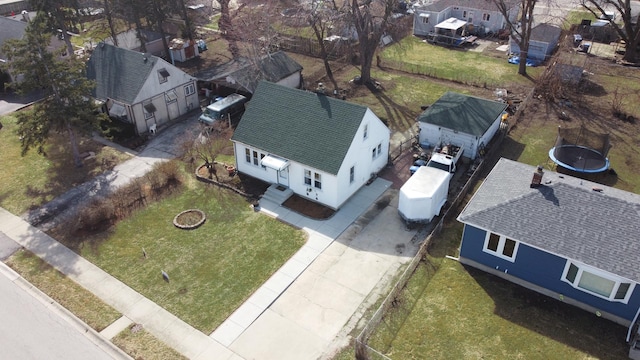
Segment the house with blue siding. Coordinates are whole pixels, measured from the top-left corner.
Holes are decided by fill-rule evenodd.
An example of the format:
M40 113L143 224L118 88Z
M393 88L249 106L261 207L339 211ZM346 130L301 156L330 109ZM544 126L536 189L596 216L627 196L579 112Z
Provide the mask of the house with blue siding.
M457 219L465 225L460 250L460 262L482 270L629 327L629 335L633 326L637 320L640 309L640 287L636 287L640 280L640 195L505 159L500 159Z

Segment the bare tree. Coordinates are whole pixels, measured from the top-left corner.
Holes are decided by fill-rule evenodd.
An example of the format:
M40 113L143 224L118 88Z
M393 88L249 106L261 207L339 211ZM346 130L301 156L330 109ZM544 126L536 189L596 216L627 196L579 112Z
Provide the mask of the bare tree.
M640 42L640 12L632 14L631 0L581 0L581 6L591 13L597 18L606 18L618 34L621 39L625 41L626 45L625 53L622 59L629 62L635 62L637 55L637 48ZM607 10L612 8L621 15L622 20L622 24L617 24L614 17L610 17Z
M326 73L327 76L333 85L335 90L338 91L338 86L333 74L329 61L329 53L324 39L329 35L329 29L336 27L337 20L342 17L335 0L331 0L326 8L322 8L323 2L314 2L313 6L307 18L307 20L313 31L320 48L320 56L323 61Z
M240 58L240 51L237 40L238 38L236 35L237 31L234 31L232 16L230 12L230 0L219 0L221 12L221 16L219 20L219 28L221 33L223 37L227 42L229 51L234 59Z
M204 164L209 173L209 178L215 177L218 181L218 176L215 165L216 158L222 153L224 149L230 146L230 139L232 132L229 127L221 122L217 122L214 126L202 126L202 131L198 134L188 134L182 139L181 148L183 155L183 159L191 162L197 160Z
M350 10L351 22L357 32L359 43L359 60L361 68L361 72L360 76L363 84L367 84L371 83L371 69L374 58L382 37L391 25L392 16L392 12L399 0L349 0Z
M504 18L510 31L511 40L517 44L520 50L519 58L520 58L518 74L522 75L526 75L526 60L528 56L528 52L532 27L533 21L533 12L538 0L520 0L519 9L520 7L520 20L518 23L514 23L511 19L510 12L513 2L509 0L492 0Z

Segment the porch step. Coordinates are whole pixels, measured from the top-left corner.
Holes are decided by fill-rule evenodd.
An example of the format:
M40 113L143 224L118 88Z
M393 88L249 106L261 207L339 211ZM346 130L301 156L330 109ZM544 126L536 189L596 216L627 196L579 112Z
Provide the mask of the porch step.
M286 201L292 194L293 196L293 191L289 188L276 184L272 184L263 195L261 199L265 199L277 204L280 205Z

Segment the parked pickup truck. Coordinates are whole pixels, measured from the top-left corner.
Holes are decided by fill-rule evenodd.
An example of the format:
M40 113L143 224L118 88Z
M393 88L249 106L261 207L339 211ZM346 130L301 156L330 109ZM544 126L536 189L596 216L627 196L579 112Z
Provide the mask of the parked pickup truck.
M459 146L449 144L435 149L426 165L427 166L437 168L453 174L456 170L456 166L463 153L463 149Z
M448 145L437 147L429 158L428 160L421 159L417 159L410 168L411 175L415 173L419 167L426 166L435 168L446 171L453 174L457 168L457 164L463 153L463 149L459 146L448 144Z

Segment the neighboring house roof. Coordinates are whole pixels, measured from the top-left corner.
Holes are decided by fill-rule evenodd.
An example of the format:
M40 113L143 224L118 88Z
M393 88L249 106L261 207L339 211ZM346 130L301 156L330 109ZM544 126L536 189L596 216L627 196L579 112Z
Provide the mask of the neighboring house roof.
M93 51L87 65L87 78L97 81L93 96L99 99L105 99L109 98L129 104L133 103L157 61L164 61L155 56L125 49L102 43L97 46Z
M417 118L421 122L432 124L453 130L477 136L482 136L485 132L507 108L507 104L452 92L447 92Z
M2 47L8 40L15 39L21 39L24 37L27 25L27 23L22 21L12 19L4 17L0 17L0 29L2 29L0 32L0 58L4 59L4 54L2 51Z
M120 33L116 35L118 46L124 48L132 50L133 49L138 49L142 46L138 37L136 29L132 29L127 31ZM145 39L145 43L149 43L161 39L162 35L158 32L153 31L145 29L141 29L140 31L143 38ZM105 43L113 45L113 38L109 37L104 40Z
M640 195L546 170L539 188L529 188L535 167L501 158L457 219L462 222L517 240L550 253L569 258L640 283L640 268L637 263L640 255Z
M280 51L262 57L257 62L253 62L247 59L240 59L224 65L226 66L206 70L195 75L198 79L206 81L223 82L230 84L237 85L238 90L244 90L253 93L261 80L265 80L271 82L277 82L303 69L301 65L287 55L286 53Z
M462 7L475 9L482 10L495 11L499 11L493 1L481 0L468 0L464 1L458 0L439 0L427 5L421 7L418 9L435 12L440 12L450 7ZM516 5L519 2L515 0L508 0L504 3L512 5L507 7L509 9Z
M561 32L562 31L560 27L550 24L542 23L533 28L531 31L531 35L530 40L534 40L537 41L550 43L555 42L559 39Z
M248 145L331 174L337 174L358 130L368 108L324 95L290 88L261 80L231 139Z

